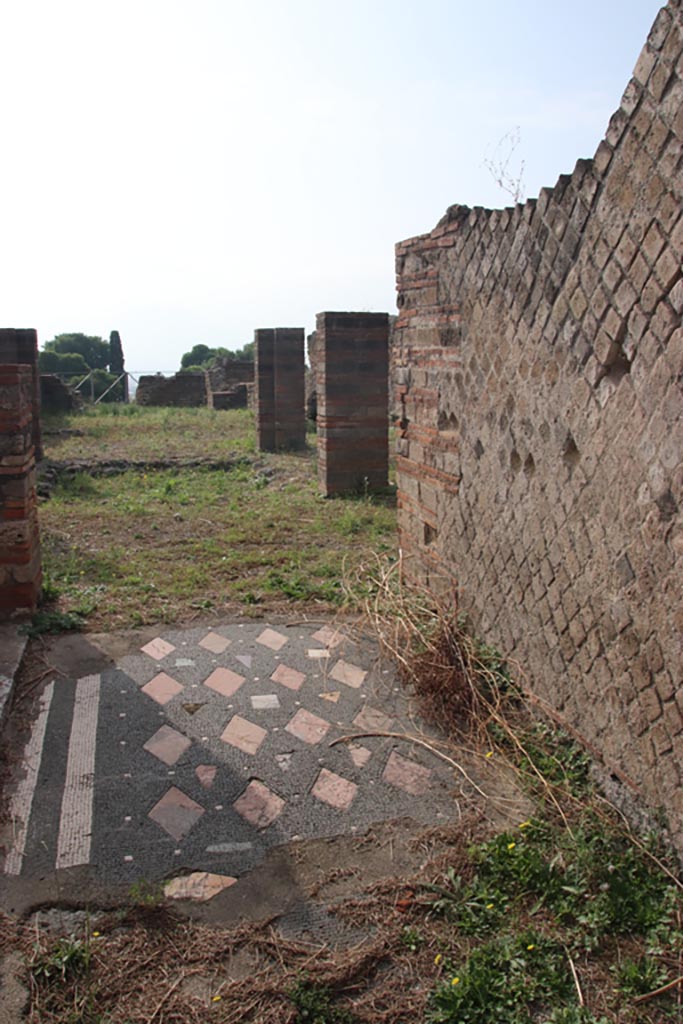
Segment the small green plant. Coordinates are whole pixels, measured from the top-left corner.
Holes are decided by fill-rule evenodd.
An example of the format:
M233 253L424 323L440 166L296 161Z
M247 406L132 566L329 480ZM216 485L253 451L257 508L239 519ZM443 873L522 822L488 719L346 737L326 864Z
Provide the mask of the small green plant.
M164 899L164 892L163 885L143 878L138 880L132 884L129 890L129 898L138 906L148 908L154 908L160 905Z
M49 611L41 610L34 614L30 625L22 627L22 632L31 637L35 637L46 634L58 634L66 632L81 630L85 624L83 615L78 612L62 612L54 610Z
M56 980L63 981L87 970L90 964L91 950L89 942L84 939L68 938L60 938L52 945L46 949L39 943L35 944L33 954L29 963L29 968L34 979L52 982Z
M287 994L297 1011L297 1024L305 1022L309 1024L354 1024L355 1018L347 1008L340 1007L334 1003L334 994L329 987L316 984L307 980L300 980L288 990Z
M616 969L617 984L622 992L629 997L641 995L654 991L666 983L668 979L667 971L657 959L648 955L644 955L637 960L629 959L624 960Z
M419 929L405 926L401 935L401 943L410 952L416 952L424 945L424 938Z
M568 999L572 991L572 981L569 967L562 947L531 929L516 936L504 936L480 945L460 968L446 964L445 976L432 995L426 1017L429 1024L521 1024L532 1024L539 1009Z

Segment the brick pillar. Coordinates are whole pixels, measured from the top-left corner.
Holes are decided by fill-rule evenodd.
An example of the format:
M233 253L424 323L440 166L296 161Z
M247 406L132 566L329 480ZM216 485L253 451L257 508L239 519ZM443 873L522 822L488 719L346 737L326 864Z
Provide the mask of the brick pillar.
M349 313L325 312L318 314L316 328L318 406L317 407L319 486L322 493L329 496L365 488L380 489L388 484L388 313Z
M255 367L257 442L259 449L268 451L301 448L305 447L305 387L304 328L259 329L255 331Z
M41 564L35 484L35 460L32 433L35 411L34 393L35 381L32 367L28 365L0 364L0 617L6 617L18 609L34 609L38 601L41 585Z
M40 461L43 457L40 418L40 379L38 365L38 343L37 332L33 329L0 329L0 364L22 364L32 366L33 420L32 435L36 461Z
M300 449L305 447L305 381L304 328L276 328L274 350L275 356L275 404L276 448L281 449Z
M276 450L275 409L274 343L275 333L274 329L257 329L254 334L255 348L255 376L257 447L263 451L272 451Z

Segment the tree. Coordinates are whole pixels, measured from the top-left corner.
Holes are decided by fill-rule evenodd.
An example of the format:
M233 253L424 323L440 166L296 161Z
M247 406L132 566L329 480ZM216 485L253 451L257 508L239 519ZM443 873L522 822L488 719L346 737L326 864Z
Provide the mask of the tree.
M84 375L88 373L89 367L81 354L76 352L60 352L46 349L40 352L38 357L39 369L41 373L53 373L75 375Z
M190 366L202 366L210 361L214 357L216 350L210 348L206 345L202 344L195 344L192 349L181 357L181 368L186 368Z
M124 372L124 355L120 335L118 331L113 331L110 333L109 346L109 367L112 373L121 374Z
M110 345L99 336L90 336L80 333L68 333L58 335L52 340L45 343L44 352L71 353L79 353L83 358L90 369L105 369L109 366Z

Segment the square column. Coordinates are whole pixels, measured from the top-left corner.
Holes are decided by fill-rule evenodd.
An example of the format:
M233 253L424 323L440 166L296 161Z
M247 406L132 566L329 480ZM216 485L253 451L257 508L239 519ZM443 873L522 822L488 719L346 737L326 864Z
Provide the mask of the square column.
M33 414L32 437L36 461L40 461L43 455L42 448L40 414L40 378L38 364L38 341L36 329L0 329L0 364L16 364L29 365L32 369L32 394Z
M256 329L255 334L255 370L257 443L259 450L272 451L303 448L305 444L305 389L304 328L277 328L273 329Z
M316 334L317 368L316 372L319 482L320 492L327 496L366 489L383 489L388 483L388 313L323 312L317 315Z

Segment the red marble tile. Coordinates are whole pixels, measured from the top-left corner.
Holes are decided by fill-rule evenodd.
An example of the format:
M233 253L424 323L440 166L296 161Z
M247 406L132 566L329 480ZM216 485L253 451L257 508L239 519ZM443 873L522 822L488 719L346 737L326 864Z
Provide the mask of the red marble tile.
M390 731L394 720L382 712L367 705L365 705L353 720L354 726L360 731L365 731L369 732L376 731Z
M175 787L171 787L147 815L177 841L181 840L185 836L204 813L204 809L184 793Z
M306 678L304 674L284 664L280 664L270 678L291 690L298 691L301 687Z
M282 812L286 803L259 780L252 780L233 806L236 811L251 824L260 829L266 828L276 820Z
M316 744L322 740L330 727L330 723L301 707L286 726L286 731L295 736L304 742L311 744Z
M427 789L432 774L431 770L411 760L406 759L393 750L389 758L382 777L384 781L414 796L422 796Z
M329 674L330 677L353 688L360 688L368 673L359 667L343 660L339 660Z
M212 653L218 654L222 654L227 648L231 644L230 640L212 631L199 641L199 646Z
M267 735L267 730L245 719L238 715L234 715L221 735L221 740L248 754L252 755L256 753Z
M288 643L288 639L285 635L270 628L267 628L256 638L256 642L274 651L279 651L282 647Z
M226 697L232 697L245 681L245 678L229 669L223 667L219 667L214 670L204 682L204 685Z
M175 646L159 637L157 637L142 647L141 651L154 659L158 661L162 659L175 650Z
M313 796L338 810L347 811L359 789L356 784L323 767L311 791Z
M156 675L153 679L141 688L144 693L161 705L165 705L183 690L183 686L166 673L162 672Z
M176 763L182 755L191 745L191 740L179 732L167 725L163 725L157 731L142 747L169 767Z

